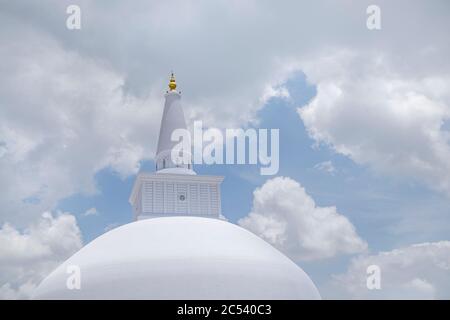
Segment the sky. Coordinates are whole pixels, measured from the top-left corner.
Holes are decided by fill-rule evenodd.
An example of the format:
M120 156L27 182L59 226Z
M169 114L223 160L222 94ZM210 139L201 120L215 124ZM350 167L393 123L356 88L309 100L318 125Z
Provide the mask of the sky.
M188 125L199 119L207 126L221 128L276 128L280 130L280 169L275 176L261 176L257 165L196 165L196 173L226 176L222 186L222 213L228 220L250 230L285 253L308 273L324 298L351 299L407 298L450 299L450 74L449 1L275 1L136 1L131 5L122 1L94 1L0 1L0 252L0 299L28 298L43 277L80 248L108 230L133 221L128 198L138 171L153 172L153 163L169 72L175 72ZM81 30L68 30L66 8L73 3L81 8ZM381 271L381 289L367 290L367 266L378 265ZM381 30L367 29L367 7L373 3L380 8Z

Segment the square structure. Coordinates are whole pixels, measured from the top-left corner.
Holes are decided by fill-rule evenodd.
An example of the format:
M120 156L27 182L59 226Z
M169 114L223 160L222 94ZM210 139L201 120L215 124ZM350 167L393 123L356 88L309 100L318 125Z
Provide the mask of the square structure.
M220 176L215 176L176 174L140 173L135 182L129 201L132 205L135 220L158 217L186 215L187 216L198 216L216 218L221 217L221 208L220 185L224 177Z

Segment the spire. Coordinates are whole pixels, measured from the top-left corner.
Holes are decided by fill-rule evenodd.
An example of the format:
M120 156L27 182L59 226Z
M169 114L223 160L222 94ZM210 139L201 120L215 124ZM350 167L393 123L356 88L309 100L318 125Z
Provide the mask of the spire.
M174 91L175 90L177 85L176 82L175 77L173 72L172 71L170 80L169 82L169 86L168 84L170 91Z
M158 141L157 150L155 159L156 165L156 171L159 173L172 173L195 174L195 173L192 169L192 160L188 163L178 164L173 162L171 156L172 149L180 142L174 141L173 142L171 137L173 132L178 129L183 129L187 130L187 128L183 111L180 101L181 97L180 93L176 90L177 85L174 75L172 71L169 83L169 90L165 95L165 102ZM190 158L191 149L187 150L183 150L183 154L189 154ZM189 146L191 142L189 140Z

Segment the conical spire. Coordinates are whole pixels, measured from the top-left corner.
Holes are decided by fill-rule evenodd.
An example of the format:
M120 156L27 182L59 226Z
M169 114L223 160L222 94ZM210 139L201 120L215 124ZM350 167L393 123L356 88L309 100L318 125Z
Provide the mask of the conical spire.
M172 71L169 83L169 90L165 95L165 104L161 124L155 161L156 163L156 170L160 173L176 171L178 173L184 173L193 174L191 162L183 164L176 164L172 161L171 154L173 147L177 145L180 141L172 141L171 138L173 132L178 129L183 129L187 130L184 114L180 101L181 100L181 96L179 92L175 90L177 86L174 74ZM189 159L190 157L190 150L182 150L189 153Z

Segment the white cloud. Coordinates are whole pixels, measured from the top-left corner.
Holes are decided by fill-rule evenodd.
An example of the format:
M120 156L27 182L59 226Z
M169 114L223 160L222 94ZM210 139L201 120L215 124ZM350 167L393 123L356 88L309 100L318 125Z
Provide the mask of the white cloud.
M95 207L93 207L87 210L83 213L83 216L94 216L99 214L99 213Z
M444 88L450 87L450 75L436 73L411 75L402 72L387 58L376 54L361 56L361 53L345 51L318 58L309 64L305 63L305 71L312 82L317 85L317 95L307 106L297 109L309 134L316 142L328 145L337 152L347 156L359 164L368 165L383 173L409 178L426 184L431 188L450 195L450 132L443 124L450 119L450 92Z
M348 88L332 81L342 76L344 83L355 82L355 92L359 96L396 75L413 80L400 83L400 87L412 85L425 86L437 97L446 92L447 82L441 75L449 71L447 38L448 20L441 14L443 5L423 2L407 2L409 18L388 26L376 34L367 30L365 23L367 3L359 2L350 6L339 1L308 3L293 1L281 6L277 3L210 1L163 3L159 1L138 1L132 6L120 2L108 3L108 18L104 13L105 3L79 0L82 13L82 31L70 31L65 28L65 9L71 1L43 1L32 3L19 0L0 4L0 19L5 22L0 32L0 70L6 75L0 83L0 176L5 191L0 196L3 212L0 220L25 225L32 215L54 208L58 200L80 192L88 194L97 191L93 177L102 168L111 167L123 176L135 173L141 160L152 158L161 115L163 96L169 71L175 69L189 120L202 118L207 126L230 127L257 121L257 112L270 97L289 97L283 84L293 72L303 69L311 81L319 85L318 101L325 102L341 89L348 99ZM378 144L380 137L368 146L362 141L350 141L321 125L326 119L345 120L345 114L335 117L336 108L331 108L331 114L317 114L316 101L311 106L315 119L303 115L305 123L316 139L329 139L339 152L344 152L357 162L366 163L365 157L377 158L374 162L410 159L418 164L407 164L408 171L431 184L438 180L436 188L447 189L446 174L439 174L448 168L441 163L447 153L442 136L435 127L442 115L426 114L428 122L410 122L410 128L420 125L417 135L429 133L421 142L434 142L429 148L429 157L411 157L417 151L414 147L395 145L400 156L389 158L391 154ZM345 65L321 60L327 50L335 52L338 47L362 54L359 59ZM371 65L368 52L381 52L395 61L385 70L376 66L362 70L360 65ZM387 1L379 1L383 15L405 16L404 6ZM425 100L435 112L441 112L434 98L422 97L418 89L419 94L411 96L407 102L416 105L414 114L420 113L419 105ZM374 140L379 129L369 122L367 131L355 131L354 140L366 136ZM417 81L410 76L416 73L429 76ZM359 157L356 149L360 144L367 156ZM378 89L378 102L385 103L380 97L387 92ZM407 139L393 139L392 144L401 144ZM388 113L385 117L373 118L373 122L391 117ZM366 150L374 146L376 157ZM126 26L115 22L124 19L128 21ZM348 126L337 122L335 126Z
M123 77L100 62L66 50L52 38L29 29L20 27L14 31L22 38L0 48L0 69L9 77L3 77L0 83L0 144L2 148L0 160L0 179L3 186L0 201L2 205L2 215L0 221L9 221L20 226L36 218L38 213L53 209L59 200L76 193L91 194L97 192L94 176L99 170L109 167L124 177L137 172L142 159L151 158L154 148L154 138L157 132L161 106L151 95L145 99L138 99L123 92Z
M22 231L19 230L9 224L4 224L0 229L0 299L18 299L28 298L34 289L39 283L50 271L76 251L81 248L82 244L81 234L74 216L68 213L61 213L55 216L46 211L41 217L37 223Z
M290 98L290 96L289 92L286 87L280 86L276 87L272 86L267 86L265 89L261 98L261 104L263 105L267 103L270 99L275 98L281 98L286 99Z
M379 299L450 299L450 241L444 241L438 242L417 244L386 252L381 252L375 255L360 256L353 259L346 273L334 276L330 292L334 292L336 298ZM368 290L366 286L366 270L369 265L379 265L381 273L381 290Z
M330 161L326 161L318 163L313 167L316 169L330 174L333 175L335 174L336 170L332 162Z
M277 177L266 182L262 187L255 190L252 210L248 216L242 219L238 223L275 246L288 255L295 261L320 259L332 257L339 254L349 254L356 253L366 250L367 244L357 234L355 228L347 218L337 212L335 207L318 207L313 200L299 183L289 178Z

